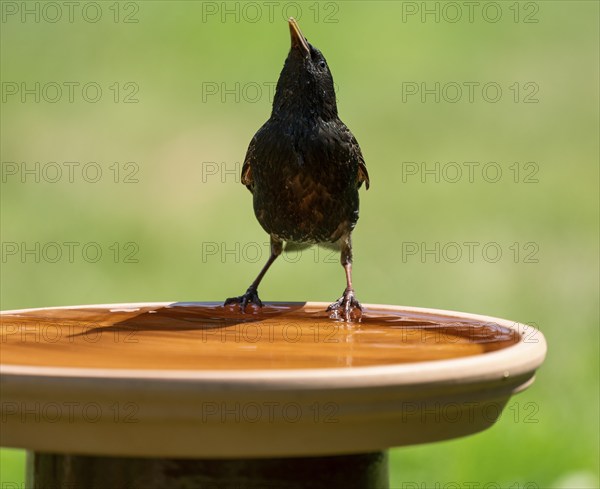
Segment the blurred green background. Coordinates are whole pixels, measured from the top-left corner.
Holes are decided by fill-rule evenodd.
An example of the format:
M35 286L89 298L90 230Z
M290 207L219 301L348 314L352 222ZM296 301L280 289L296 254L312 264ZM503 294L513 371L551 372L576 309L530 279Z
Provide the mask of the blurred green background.
M397 2L389 1L236 3L182 1L83 2L70 13L64 2L55 2L62 11L43 2L2 2L1 65L2 92L1 153L2 309L114 302L220 300L243 291L267 258L267 237L253 216L250 193L238 183L239 168L252 135L270 115L271 91L290 47L286 15L298 16L304 35L326 55L337 86L339 114L360 141L371 177L371 190L361 193L361 217L354 235L354 283L361 302L400 304L482 313L536 325L546 336L550 352L531 389L513 398L496 426L481 434L453 441L391 450L392 488L410 482L424 487L486 487L599 487L598 235L598 1L476 2L471 11L463 2ZM332 301L345 287L339 260L322 251L308 251L294 264L295 257L277 262L260 288L263 301ZM3 449L0 453L2 483L21 483L24 470L23 451ZM433 93L409 95L406 89L424 86ZM71 260L65 242L77 243ZM79 162L70 176L65 162ZM464 162L478 162L471 176ZM72 100L64 82L73 82ZM35 12L21 17L23 5Z

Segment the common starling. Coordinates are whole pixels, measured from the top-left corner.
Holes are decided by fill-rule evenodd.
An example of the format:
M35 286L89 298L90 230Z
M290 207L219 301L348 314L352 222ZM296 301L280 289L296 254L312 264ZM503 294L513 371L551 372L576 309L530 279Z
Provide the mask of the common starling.
M323 54L306 40L294 18L290 18L291 47L277 84L271 117L258 131L250 142L241 173L241 181L252 193L256 218L270 237L270 257L254 281L242 296L226 299L225 304L239 304L243 313L249 303L262 306L257 289L266 272L282 251L284 241L286 250L300 250L316 244L341 251L341 263L345 270L347 285L342 296L328 307L336 318L341 314L347 322L357 309L359 315L363 308L355 297L351 276L352 254L351 234L358 220L359 208L358 190L363 183L369 189L369 177L358 142L343 122L339 119L332 75Z

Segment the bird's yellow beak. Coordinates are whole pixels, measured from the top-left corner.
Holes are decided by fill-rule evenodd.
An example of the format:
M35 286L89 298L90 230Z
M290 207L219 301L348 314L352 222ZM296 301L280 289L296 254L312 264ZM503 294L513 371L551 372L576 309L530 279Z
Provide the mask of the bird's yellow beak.
M290 17L288 21L291 36L291 40L292 48L297 48L306 56L310 55L310 50L307 42L301 31L297 22L293 17Z

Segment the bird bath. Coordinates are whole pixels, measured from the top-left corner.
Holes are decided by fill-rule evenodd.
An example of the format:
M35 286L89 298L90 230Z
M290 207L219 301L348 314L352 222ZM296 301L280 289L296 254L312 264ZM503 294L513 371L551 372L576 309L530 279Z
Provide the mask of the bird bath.
M139 488L263 488L388 487L387 448L443 440L476 433L494 424L511 395L529 386L547 351L543 334L528 326L497 318L455 312L395 306L366 305L361 323L348 323L328 318L325 303L272 303L250 313L212 303L141 303L2 311L2 354L0 370L2 397L1 446L28 449L28 484L32 487Z

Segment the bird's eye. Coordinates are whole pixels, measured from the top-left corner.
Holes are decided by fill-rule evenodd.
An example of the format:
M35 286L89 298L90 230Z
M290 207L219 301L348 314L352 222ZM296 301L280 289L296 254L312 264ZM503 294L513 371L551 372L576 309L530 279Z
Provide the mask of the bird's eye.
M326 67L326 63L324 61L320 61L319 64L318 64L321 69L325 69Z

